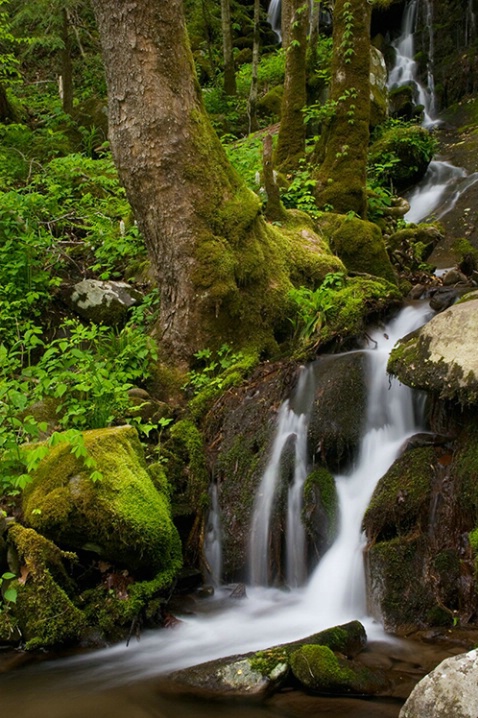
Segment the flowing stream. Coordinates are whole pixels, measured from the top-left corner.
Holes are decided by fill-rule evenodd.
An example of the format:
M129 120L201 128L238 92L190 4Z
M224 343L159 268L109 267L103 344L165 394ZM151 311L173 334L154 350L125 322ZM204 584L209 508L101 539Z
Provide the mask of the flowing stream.
M370 386L366 425L359 455L353 470L336 478L340 505L340 529L336 541L314 571L306 585L286 591L264 586L248 586L246 600L234 601L228 598L228 589L218 589L214 598L202 601L202 612L194 616L181 616L182 623L173 630L152 631L142 636L141 641L88 653L59 661L53 661L0 676L0 695L4 712L13 711L20 692L25 705L32 705L32 715L67 718L78 715L72 710L62 713L63 702L68 700L70 706L84 704L92 695L120 695L128 685L134 693L134 686L159 674L221 656L254 650L304 637L323 628L356 618L364 621L369 639L386 640L381 625L367 615L361 529L362 517L377 482L397 456L405 440L419 428L411 390L390 379L385 370L388 354L397 339L425 322L430 311L426 305L406 307L386 328L371 333L371 348L364 350L368 358ZM279 419L280 428L287 412L296 438L296 464L301 465L299 483L304 472L307 422L299 418L307 415L311 389L310 374L305 369L296 398L285 404ZM140 715L177 715L177 711L136 713L119 708L115 698L115 718ZM300 522L300 513L291 494L290 502L295 507L290 516L290 522ZM296 545L291 561L298 561L295 552L300 548ZM291 583L301 583L292 572ZM44 704L49 708L43 714L39 707ZM223 715L235 715L224 710ZM292 422L291 413L298 419ZM277 436L283 431L278 427Z

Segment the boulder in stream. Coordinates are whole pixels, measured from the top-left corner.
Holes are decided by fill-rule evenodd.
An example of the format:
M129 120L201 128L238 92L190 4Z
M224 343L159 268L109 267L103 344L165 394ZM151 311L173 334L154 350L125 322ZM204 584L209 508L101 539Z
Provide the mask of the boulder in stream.
M446 659L418 683L402 708L400 712L399 718L475 718L478 714L478 654L477 649Z
M409 386L432 392L442 399L454 399L464 405L478 402L478 354L476 350L478 342L478 292L471 292L464 299L436 316L424 326L400 340L392 351L388 365L388 370Z
M353 621L348 623L325 630L294 642L251 653L221 658L174 672L159 682L159 690L164 693L192 695L205 698L236 699L251 699L262 700L282 686L289 676L291 667L302 665L301 651L321 649L326 652L329 664L341 663L340 669L342 677L349 676L348 686L353 683L356 692L367 692L365 674L369 685L381 683L377 674L360 665L351 670L352 661L345 658L355 656L365 647L367 641L364 626L358 621ZM359 676L363 678L359 688ZM302 682L305 686L310 687L307 682ZM340 657L336 658L335 651ZM297 672L302 674L299 667Z

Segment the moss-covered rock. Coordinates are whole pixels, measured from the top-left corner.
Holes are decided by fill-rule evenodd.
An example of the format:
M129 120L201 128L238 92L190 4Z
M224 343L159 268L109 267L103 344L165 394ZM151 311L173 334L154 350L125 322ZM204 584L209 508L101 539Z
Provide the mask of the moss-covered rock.
M308 475L304 484L302 519L305 528L314 548L314 558L322 556L335 538L338 525L338 500L334 476L326 468L317 468Z
M429 514L429 508L434 474L435 452L434 447L423 447L407 451L393 463L391 467L378 483L364 518L364 527L369 541L385 541L414 532L426 530Z
M272 88L260 98L257 103L257 111L259 116L264 117L271 118L275 121L280 120L282 98L284 90L283 84Z
M345 217L331 237L331 246L346 266L349 272L367 273L375 276L381 277L394 284L396 283L396 277L385 247L381 233L377 225L352 217Z
M292 671L295 677L304 687L319 692L344 694L342 693L374 694L384 690L387 686L387 682L382 674L350 661L334 654L332 650L326 646L318 645L305 645L291 655L290 660Z
M383 167L385 157L389 166L387 170L382 170L381 175L384 182L390 182L399 191L406 189L423 177L433 156L436 149L436 141L429 131L418 125L394 128L387 131L371 145L369 153L369 166L373 168L376 163Z
M478 356L476 349L478 338L478 325L477 300L476 295L473 299L450 307L440 314L436 315L428 324L399 341L392 351L387 370L394 374L404 383L410 386L432 392L441 398L457 400L463 404L475 404L478 400Z
M412 536L400 537L374 544L367 552L367 563L369 575L369 588L372 599L372 610L383 622L386 630L396 630L400 627L409 626L426 625L429 612L436 606L436 600L425 569L426 565L427 541L425 536L418 537Z
M82 461L73 455L68 444L60 444L53 448L34 473L23 497L24 519L30 526L65 548L91 550L112 561L148 578L170 567L172 554L176 552L178 535L172 522L168 497L157 491L147 471L142 449L136 431L130 426L114 428L89 431L83 434L86 448L102 475L101 480L93 482Z
M42 648L76 641L85 629L86 623L84 615L74 604L68 594L72 592L72 584L64 565L64 560L75 561L77 556L62 551L50 541L33 530L14 523L10 528L8 534L9 541L16 551L22 571L22 580L16 583L17 597L14 614L22 633L27 649Z

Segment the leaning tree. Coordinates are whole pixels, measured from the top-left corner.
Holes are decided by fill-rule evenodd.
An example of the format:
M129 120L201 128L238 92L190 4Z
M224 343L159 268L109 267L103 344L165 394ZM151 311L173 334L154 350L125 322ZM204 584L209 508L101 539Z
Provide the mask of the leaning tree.
M185 360L200 347L230 341L236 345L270 346L286 323L287 295L292 280L305 284L317 283L339 261L323 251L323 246L304 219L292 218L290 225L279 228L264 221L259 198L247 189L230 164L205 112L189 46L181 0L92 0L101 39L108 88L110 138L114 159L148 249L159 282L161 299L160 328L163 348L176 361Z

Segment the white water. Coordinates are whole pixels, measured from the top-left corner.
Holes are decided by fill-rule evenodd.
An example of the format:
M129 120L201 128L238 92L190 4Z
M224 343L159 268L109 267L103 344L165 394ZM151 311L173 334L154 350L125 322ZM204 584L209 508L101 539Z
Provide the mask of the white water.
M434 160L430 164L425 175L412 191L407 198L410 205L410 211L404 216L405 221L417 223L429 218L440 219L454 208L459 198L473 185L478 181L478 172L468 175L465 169L444 161Z
M210 581L215 586L219 585L222 571L222 549L221 534L220 517L218 503L217 483L212 483L209 489L211 506L207 522L204 546L204 552Z
M293 587L301 585L306 578L305 545L305 532L300 518L302 507L302 495L303 485L307 475L307 430L311 405L313 397L313 374L312 369L303 367L292 402L284 402L279 412L277 429L269 461L261 481L255 500L251 529L249 548L250 581L252 585L269 586L270 547L271 541L271 519L282 476L281 465L284 451L293 441L294 447L294 476L288 491L286 529L286 576L287 584Z
M416 27L417 15L419 7L419 0L411 0L405 8L400 36L392 44L396 53L395 64L389 75L388 85L390 89L410 84L415 90L415 100L418 105L424 105L424 119L423 123L425 127L432 127L438 123L434 116L434 85L431 61L429 56L428 71L428 87L424 86L417 78L417 64L414 59L415 51L414 35ZM430 23L429 53L433 54L433 42L432 27ZM426 1L427 16L431 15L431 3Z
M337 540L314 572L307 586L288 591L261 587L247 587L248 598L240 601L227 600L227 589L218 590L215 598L203 602L203 615L181 617L182 624L174 629L146 633L139 643L133 641L127 649L124 644L57 663L43 664L38 671L54 671L56 690L61 685L84 686L86 690L116 686L230 654L251 651L304 637L324 628L352 619L361 619L371 640L386 640L381 626L367 616L365 598L365 581L362 555L363 543L361 532L362 517L375 485L396 457L405 439L417 430L410 390L389 379L385 372L387 357L396 340L424 322L429 309L423 306L405 308L391 324L371 335L378 347L365 351L370 358L370 398L366 430L355 470L336 478L340 502L341 527ZM303 416L297 406L297 416Z
M271 0L268 10L267 18L270 25L272 29L278 37L279 42L282 42L281 21L281 0Z

